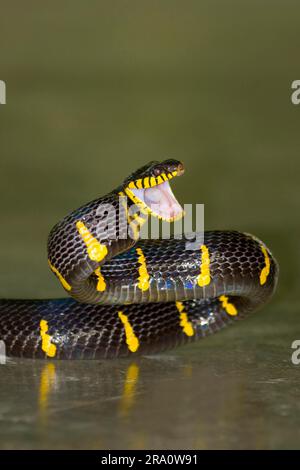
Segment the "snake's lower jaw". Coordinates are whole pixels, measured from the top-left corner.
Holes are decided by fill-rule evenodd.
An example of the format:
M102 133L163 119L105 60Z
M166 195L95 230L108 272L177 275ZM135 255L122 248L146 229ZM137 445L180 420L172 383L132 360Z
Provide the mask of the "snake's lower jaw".
M183 209L175 197L168 181L165 182L150 188L144 189L133 189L132 191L136 197L145 203L149 209L152 214L157 217L170 222L176 220L180 219L183 215Z

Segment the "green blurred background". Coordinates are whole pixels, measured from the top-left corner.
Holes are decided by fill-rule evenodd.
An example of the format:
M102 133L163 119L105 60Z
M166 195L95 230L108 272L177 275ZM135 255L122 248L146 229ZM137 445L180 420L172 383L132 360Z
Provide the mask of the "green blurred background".
M205 229L234 229L253 233L265 241L279 261L281 270L279 288L272 302L261 314L207 342L172 353L178 368L169 385L161 391L162 397L174 392L174 385L183 362L194 360L199 375L187 391L186 406L197 401L194 394L201 377L201 360L213 360L212 369L230 363L230 370L257 384L252 395L257 401L237 401L237 421L224 426L217 421L206 444L191 431L180 438L181 426L179 417L178 433L171 437L164 432L153 441L153 426L148 427L141 410L136 419L145 435L142 446L239 447L297 447L300 442L294 416L300 417L297 375L300 369L290 363L291 341L300 338L299 301L299 183L300 107L291 103L291 82L300 78L299 55L300 5L294 1L223 0L81 1L1 1L0 30L0 78L7 84L7 104L0 107L1 179L0 297L53 297L62 295L62 289L46 267L46 241L49 230L62 216L83 203L112 189L130 172L151 159L177 158L185 163L186 174L172 185L181 203L205 203ZM44 439L33 422L21 432L7 424L13 422L15 406L21 398L14 394L19 365L15 362L1 370L3 383L2 396L8 411L3 423L11 433L9 440L3 439L3 447L58 446L50 431ZM259 430L265 441L253 441L241 432L245 416L265 413L271 438L265 440L266 428ZM95 406L86 396L92 419L71 440L64 436L62 445L78 448L83 441L89 447L89 433ZM112 409L105 425L112 430L97 446L133 445L114 434L117 419ZM37 406L30 393L35 382L30 380L42 366L28 362L28 409L34 414ZM255 357L250 372L245 357L257 349L264 372L257 368ZM263 407L257 394L271 369L275 375L263 396ZM200 398L202 403L221 385L213 381ZM160 397L151 409L165 423ZM150 398L144 383L141 409L147 408ZM62 426L78 423L83 417L69 416ZM86 371L92 383L96 365L88 365ZM72 374L80 376L80 366L72 365ZM147 378L156 377L157 370L149 368ZM70 393L61 395L58 400L71 400ZM188 417L192 422L197 419L197 413ZM286 407L282 415L280 409L285 399ZM174 416L177 400L169 414ZM56 374L64 375L63 365ZM232 347L239 348L232 358ZM274 422L281 430L275 431ZM258 433L254 422L253 433Z

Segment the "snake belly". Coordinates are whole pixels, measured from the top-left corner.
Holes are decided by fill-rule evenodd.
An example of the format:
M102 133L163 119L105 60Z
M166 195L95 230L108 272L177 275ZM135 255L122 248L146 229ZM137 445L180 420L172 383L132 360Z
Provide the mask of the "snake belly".
M138 240L134 238L122 238L122 222L117 223L115 238L107 238L107 220L98 208L108 203L120 211L119 197L130 181L157 178L158 162L152 163L156 176L149 176L149 167L144 167L138 176L127 180L113 192L88 204L73 212L56 225L50 234L48 243L49 265L71 298L40 300L0 300L0 340L4 341L7 355L32 358L55 359L91 359L125 357L159 352L194 341L214 333L255 311L269 300L275 289L278 277L278 265L267 246L254 236L236 231L206 231L200 249L186 250L186 240ZM138 233L143 219L140 213L130 220ZM162 168L171 168L169 159ZM172 161L173 169L179 163ZM104 238L104 219L106 224Z

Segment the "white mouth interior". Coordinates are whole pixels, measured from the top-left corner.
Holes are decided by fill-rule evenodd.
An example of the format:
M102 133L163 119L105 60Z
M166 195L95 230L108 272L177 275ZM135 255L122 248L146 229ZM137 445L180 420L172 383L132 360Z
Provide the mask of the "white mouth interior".
M149 209L153 212L153 214L168 220L175 219L183 214L183 210L181 206L176 199L173 193L168 181L146 189L132 189L133 194L146 204Z

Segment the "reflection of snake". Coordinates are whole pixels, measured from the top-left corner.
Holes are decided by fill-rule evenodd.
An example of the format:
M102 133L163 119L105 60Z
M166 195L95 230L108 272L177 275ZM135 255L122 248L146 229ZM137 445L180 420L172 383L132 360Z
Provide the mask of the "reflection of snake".
M128 177L120 187L103 197L89 203L67 216L52 229L48 243L49 265L72 298L52 300L0 300L0 339L4 340L7 354L13 356L48 358L94 358L126 356L159 351L204 337L241 318L266 302L275 290L278 274L278 266L270 252L263 243L251 235L232 231L219 231L205 232L204 239L197 249L187 250L186 241L177 239L137 241L140 229L149 214L170 221L182 216L182 209L176 200L169 185L169 180L183 173L183 165L176 160L167 160L161 163L151 162Z

